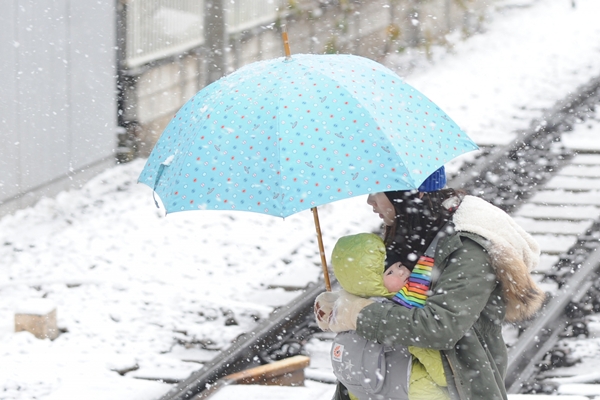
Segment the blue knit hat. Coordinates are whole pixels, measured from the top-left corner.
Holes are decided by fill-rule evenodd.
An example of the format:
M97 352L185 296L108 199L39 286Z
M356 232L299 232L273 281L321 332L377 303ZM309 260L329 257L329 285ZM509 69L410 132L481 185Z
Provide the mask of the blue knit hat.
M420 186L418 189L421 192L431 192L443 189L446 185L447 180L446 179L445 167L442 166L431 174Z
M419 186L418 191L421 192L431 192L439 190L444 188L446 184L446 177L444 165L435 171ZM401 199L406 197L407 190L400 190L398 191L388 191L384 192L384 193L392 203L397 202Z
M418 191L421 192L431 192L443 189L446 185L446 181L445 167L443 166L435 171L419 186ZM384 192L384 193L392 203L393 203L405 197L407 190L401 190L397 191L388 191Z

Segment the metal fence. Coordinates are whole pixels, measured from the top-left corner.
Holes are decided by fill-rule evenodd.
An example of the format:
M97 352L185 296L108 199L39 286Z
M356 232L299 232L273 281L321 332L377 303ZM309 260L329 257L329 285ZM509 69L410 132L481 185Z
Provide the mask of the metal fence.
M272 23L277 19L279 11L289 2L286 0L224 0L224 7L226 14L226 24L228 33L236 33L263 25L268 25Z
M126 5L126 40L125 65L130 69L155 60L182 53L204 43L204 16L205 0L127 0ZM286 5L288 0L223 0L223 6L228 33L235 33L258 26L271 24L275 21L282 6Z
M126 7L126 66L132 68L156 60L180 53L202 44L204 40L204 0L128 0Z

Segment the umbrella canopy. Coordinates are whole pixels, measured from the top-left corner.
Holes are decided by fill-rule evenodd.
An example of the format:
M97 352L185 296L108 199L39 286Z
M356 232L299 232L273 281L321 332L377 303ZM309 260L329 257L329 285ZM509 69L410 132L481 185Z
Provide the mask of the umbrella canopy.
M251 211L283 217L341 199L375 192L416 189L434 171L455 157L479 148L440 108L386 67L369 59L352 55L316 55L298 54L288 58L280 58L252 63L202 89L178 111L156 144L139 178L159 195L167 212L202 209Z

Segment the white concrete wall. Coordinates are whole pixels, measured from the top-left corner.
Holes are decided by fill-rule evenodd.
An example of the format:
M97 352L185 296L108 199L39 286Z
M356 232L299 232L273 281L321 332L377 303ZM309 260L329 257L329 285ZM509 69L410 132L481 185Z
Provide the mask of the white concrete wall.
M0 137L0 216L32 204L44 196L52 196L65 189L77 187L99 171L114 163L114 151L116 144L116 89L115 12L113 2L100 2L93 0L60 0L46 1L24 0L4 0L0 17Z

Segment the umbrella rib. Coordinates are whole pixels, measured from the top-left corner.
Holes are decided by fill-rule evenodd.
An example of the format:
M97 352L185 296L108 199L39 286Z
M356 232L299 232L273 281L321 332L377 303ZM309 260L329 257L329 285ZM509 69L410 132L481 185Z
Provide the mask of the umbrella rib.
M277 96L276 125L276 141L277 139L276 148L277 155L276 159L279 160L278 170L278 174L279 188L280 192L279 201L281 205L280 216L285 217L286 216L285 209L284 193L283 178L283 169L281 155L281 134L280 130L281 128L280 115L282 95L281 92L281 87L280 84L277 88Z

